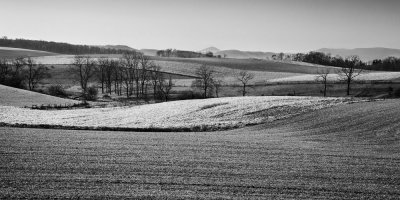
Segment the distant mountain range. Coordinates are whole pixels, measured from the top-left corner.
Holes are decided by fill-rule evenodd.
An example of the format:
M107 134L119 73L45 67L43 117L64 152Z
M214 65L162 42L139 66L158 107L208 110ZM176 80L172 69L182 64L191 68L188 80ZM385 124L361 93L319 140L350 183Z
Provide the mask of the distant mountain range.
M316 50L318 52L329 53L334 56L338 55L344 58L351 55L358 55L362 61L371 61L375 59L383 59L389 57L389 56L400 57L400 49L383 48L379 47L373 48L363 48L347 49L343 49L323 48ZM246 59L251 58L264 59L269 58L273 55L279 53L269 52L252 51L230 50L221 50L215 47L211 47L198 51L204 53L211 52L215 55L220 55L224 58L224 54L228 58Z
M329 53L333 56L338 55L342 57L346 57L352 55L358 55L362 61L371 61L375 59L383 59L389 57L389 56L400 57L400 49L383 48L379 47L374 47L376 48L364 48L346 49L342 49L324 48L316 50L318 52Z
M323 48L314 51L330 54L333 56L338 55L344 58L351 55L358 55L362 61L371 61L375 59L383 59L389 57L389 56L400 57L400 49L383 48L379 47L375 47L373 48L365 48L345 49ZM232 49L233 50L221 50L215 47L208 47L197 52L205 54L211 52L216 56L220 55L221 57L241 59L247 59L251 58L262 59L271 58L275 54L279 54L272 52L250 51L244 51ZM122 50L137 50L125 45L105 45L103 46L98 46L98 47L111 49ZM148 56L156 56L158 49L142 49L138 50Z
M210 48L203 49L198 52L204 53L211 52L215 55L219 55L222 57L232 58L241 59L255 58L260 59L264 59L268 58L277 53L269 52L251 51L231 50L221 50L215 47L208 47Z

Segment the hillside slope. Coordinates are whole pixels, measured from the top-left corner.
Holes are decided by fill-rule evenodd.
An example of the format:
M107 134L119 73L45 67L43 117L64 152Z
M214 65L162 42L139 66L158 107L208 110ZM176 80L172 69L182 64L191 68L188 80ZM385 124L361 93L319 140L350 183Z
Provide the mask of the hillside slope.
M0 85L0 105L3 106L13 106L20 107L36 105L42 105L42 104L46 105L51 104L51 105L56 104L70 104L79 103L78 101L60 98L35 92L10 87L2 85Z
M215 53L213 54L215 55L219 55L222 57L226 56L227 58L244 59L254 58L259 59L261 59L272 58L270 57L276 53L269 52L265 52L249 51L231 50L223 50Z
M322 68L329 68L333 70L337 68L334 67L318 65L311 65L307 63L293 62L284 62L268 60L254 59L235 59L227 58L223 59L215 58L171 58L153 57L153 59L157 61L161 61L178 62L184 63L207 64L205 65L224 67L237 70L261 71L268 72L284 72L295 73L312 74L316 74Z
M294 115L308 111L333 106L347 102L347 99L339 98L295 97L233 97L195 100L177 101L130 107L104 108L100 108L73 110L47 111L39 110L32 110L7 106L0 106L0 122L11 124L19 123L23 124L38 125L42 124L84 127L100 128L104 127L117 129L124 128L129 130L134 129L158 129L189 130L196 127L209 130L215 130L245 126L245 125L258 124L268 121L285 118Z
M18 57L24 57L31 56L29 57L48 56L58 55L55 53L43 51L34 50L17 48L4 47L0 47L0 59L2 58L6 58L10 59Z
M287 135L299 136L308 141L316 141L326 143L335 143L347 148L352 148L358 145L376 151L388 151L394 153L400 153L400 108L400 101L396 99L380 101L365 102L336 106L308 113L291 118L273 122L252 128L256 130L263 130L266 128L274 128Z

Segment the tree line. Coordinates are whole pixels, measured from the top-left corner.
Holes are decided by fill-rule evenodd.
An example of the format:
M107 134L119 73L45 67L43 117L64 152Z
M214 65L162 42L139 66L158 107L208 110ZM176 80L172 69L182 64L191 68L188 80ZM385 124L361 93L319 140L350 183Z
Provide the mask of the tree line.
M207 52L206 54L198 53L200 52L187 51L172 49L167 49L163 50L160 50L156 52L157 56L162 57L171 57L188 58L192 58L209 57L214 57L213 53L211 52Z
M343 58L339 56L334 56L320 52L311 52L307 53L299 53L288 56L291 60L310 63L322 65L332 66L339 67L347 67L349 58ZM385 71L400 71L400 58L392 57L388 57L384 59L376 59L370 62L363 62L359 60L358 68L362 68L370 70ZM279 58L284 58L284 55L280 55Z
M125 50L105 48L98 47L94 46L82 45L75 45L66 43L54 42L45 41L39 40L17 39L9 39L6 37L2 37L0 40L0 46L4 47L21 48L35 50L46 51L55 53L66 54L78 55L85 54L120 54L124 53L129 52L129 50Z
M41 81L46 78L50 78L49 68L41 64L36 63L31 57L19 57L11 60L7 59L0 59L0 84L23 89L27 88L30 90L34 90Z
M388 57L384 59L376 59L372 61L368 68L372 70L387 71L400 71L400 58L392 57Z

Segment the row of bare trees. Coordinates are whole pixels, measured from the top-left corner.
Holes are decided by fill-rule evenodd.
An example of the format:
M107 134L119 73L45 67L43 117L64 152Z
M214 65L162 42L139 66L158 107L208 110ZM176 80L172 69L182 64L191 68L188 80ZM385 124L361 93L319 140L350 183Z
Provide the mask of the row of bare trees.
M352 82L353 83L356 77L366 72L363 68L363 64L358 56L348 56L344 61L345 65L342 67L335 70L328 68L323 69L318 71L318 75L316 77L316 81L323 83L324 87L323 93L325 97L327 93L328 78L330 74L336 73L339 77L339 81L345 82L347 87L346 90L346 94L350 95ZM192 83L192 86L202 91L203 98L211 97L214 91L217 98L223 84L222 77L224 75L218 72L212 67L206 65L202 65L201 67L197 69L195 74L198 78ZM242 87L241 92L244 97L247 93L247 88L251 80L255 78L255 74L248 71L243 70L235 73L235 79L241 83Z
M75 78L80 84L83 94L86 94L88 90L88 84L91 79L97 80L101 86L102 93L110 94L114 93L118 95L123 95L124 92L127 98L134 96L137 98L148 99L151 89L155 100L156 99L162 99L167 102L174 84L171 75L167 75L161 71L161 68L153 63L147 56L137 52L130 52L128 53L124 53L120 59L107 58L105 57L97 59L92 58L89 56L75 56L74 60L70 68L70 72L74 75Z
M216 97L219 97L219 93L224 83L223 80L223 74L217 71L212 67L205 65L203 65L197 69L195 73L195 74L198 78L197 79L193 81L192 86L193 87L201 90L204 98L210 97L215 92ZM247 93L246 87L247 88L249 84L250 80L254 79L255 75L256 74L243 70L236 73L234 78L242 84L242 88L241 92L244 97Z
M359 57L354 55L355 56L350 56L348 57L344 60L345 64L342 68L339 69L334 72L334 71L328 68L324 69L318 71L318 75L316 77L316 81L317 81L321 82L324 86L324 87L323 93L325 97L327 93L327 87L329 74L333 73L337 73L339 76L339 80L342 81L346 82L346 95L350 95L351 88L351 84L354 82L355 78L363 73L367 73L366 72L362 67L362 63Z
M0 59L0 84L8 85L13 87L22 88L26 88L26 87L30 90L34 90L41 81L46 78L50 78L49 69L41 64L36 63L31 57L19 57L14 59Z

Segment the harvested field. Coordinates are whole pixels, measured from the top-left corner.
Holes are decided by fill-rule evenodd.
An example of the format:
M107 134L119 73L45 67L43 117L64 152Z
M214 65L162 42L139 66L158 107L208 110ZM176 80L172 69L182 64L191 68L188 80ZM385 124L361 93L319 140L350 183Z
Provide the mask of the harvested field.
M400 121L399 100L383 101L349 104L328 108L291 118L261 125L234 130L218 132L168 133L112 132L53 130L10 128L0 128L0 198L84 198L195 199L398 199L400 195L400 163L399 128L396 122Z

